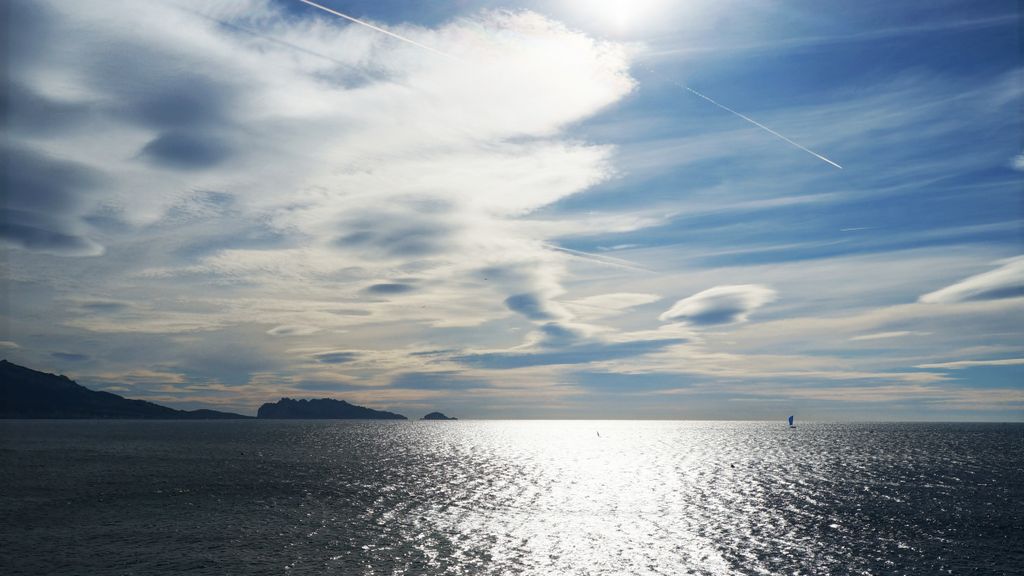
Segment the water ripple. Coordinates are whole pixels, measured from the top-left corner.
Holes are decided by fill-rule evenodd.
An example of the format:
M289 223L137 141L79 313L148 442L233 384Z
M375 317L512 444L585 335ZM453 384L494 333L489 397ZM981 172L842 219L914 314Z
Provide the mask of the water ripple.
M281 574L602 575L861 574L1024 574L1022 538L1024 425L806 424L794 431L778 423L676 422L256 422L7 422L0 424L0 461L5 489L0 496L2 563L6 574Z

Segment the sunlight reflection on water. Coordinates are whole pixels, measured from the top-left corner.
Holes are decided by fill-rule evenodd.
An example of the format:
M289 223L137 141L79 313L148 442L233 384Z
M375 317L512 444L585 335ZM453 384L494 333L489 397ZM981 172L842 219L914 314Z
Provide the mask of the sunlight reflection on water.
M1022 460L1022 425L897 425L806 424L793 431L782 423L577 421L491 422L259 422L203 422L4 423L3 462L11 490L0 496L0 512L13 520L0 530L0 544L15 561L9 573L119 572L137 574L190 573L391 574L702 574L936 573L969 569L1008 574L1024 560L1011 541L1020 527L1011 510L1024 493L1016 468Z

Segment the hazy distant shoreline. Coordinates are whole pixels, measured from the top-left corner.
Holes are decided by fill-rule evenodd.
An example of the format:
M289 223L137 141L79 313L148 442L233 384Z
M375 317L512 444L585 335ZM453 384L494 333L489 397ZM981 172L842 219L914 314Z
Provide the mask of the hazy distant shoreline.
M109 392L91 390L64 376L41 372L0 359L0 419L43 420L256 420L408 420L404 415L355 405L336 399L301 399L281 398L278 402L262 404L254 416L208 409L181 410L142 400L129 399Z

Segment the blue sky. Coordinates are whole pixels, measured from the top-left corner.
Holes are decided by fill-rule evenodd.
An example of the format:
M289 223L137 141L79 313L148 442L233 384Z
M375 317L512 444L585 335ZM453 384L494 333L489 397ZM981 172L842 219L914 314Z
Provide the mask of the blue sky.
M279 396L336 398L413 415L434 410L479 418L781 418L793 412L803 419L1020 420L1024 417L1024 258L1022 252L1021 70L1017 5L1011 2L668 2L664 0L428 3L323 1L329 7L374 23L448 55L433 53L293 0L15 2L10 5L3 229L5 267L2 353L8 360L71 376L86 385L181 407L211 406L248 413ZM687 85L843 166L841 170L690 93Z

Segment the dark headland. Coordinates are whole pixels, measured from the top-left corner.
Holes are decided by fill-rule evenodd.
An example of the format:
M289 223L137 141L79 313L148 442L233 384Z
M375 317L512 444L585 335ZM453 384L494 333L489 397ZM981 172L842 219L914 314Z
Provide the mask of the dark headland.
M449 417L444 414L440 412L431 412L420 419L423 420L457 420L457 418Z
M407 420L405 416L391 412L376 410L351 404L342 400L327 399L299 400L288 398L283 398L275 403L265 403L258 410L257 417L261 419L370 419Z
M74 382L66 376L40 372L0 359L0 419L148 419L181 420L247 419L254 417L208 409L180 410L141 400L130 399L108 392L91 390ZM327 399L301 400L283 398L275 403L266 403L259 408L257 417L261 419L373 419L406 420L405 416L355 405L344 401Z
M206 409L188 411L170 408L147 401L128 399L113 393L91 390L63 376L36 371L0 359L0 419L165 419L186 420L209 419L246 419L252 417Z

